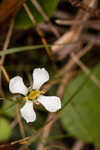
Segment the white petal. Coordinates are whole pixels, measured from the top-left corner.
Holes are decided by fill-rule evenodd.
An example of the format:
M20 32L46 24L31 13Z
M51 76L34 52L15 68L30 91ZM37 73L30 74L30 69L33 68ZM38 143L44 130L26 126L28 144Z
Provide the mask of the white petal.
M41 68L36 68L38 69L34 69L33 74L33 89L40 89L40 88L43 84L49 80L49 75L47 71L43 68L39 69Z
M59 97L53 96L46 96L40 95L38 99L36 100L39 101L45 108L45 109L49 111L50 112L55 112L59 110L60 108L61 110L61 101Z
M15 77L10 80L9 87L11 93L16 94L17 93L25 95L28 93L28 89L24 84L23 79L19 76L17 76Z
M27 124L28 122L32 122L36 120L36 113L34 111L33 107L33 103L34 102L30 101L27 100L25 104L20 110L22 117L26 120Z

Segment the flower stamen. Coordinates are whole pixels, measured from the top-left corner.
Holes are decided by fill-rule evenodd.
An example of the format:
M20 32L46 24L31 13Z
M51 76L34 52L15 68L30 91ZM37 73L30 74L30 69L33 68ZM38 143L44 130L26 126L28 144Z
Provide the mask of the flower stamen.
M28 96L29 101L30 100L33 100L37 98L40 94L40 90L32 90Z
M24 97L25 102L27 99L28 101L28 97Z
M44 89L40 91L41 94L45 94L46 92L46 90Z

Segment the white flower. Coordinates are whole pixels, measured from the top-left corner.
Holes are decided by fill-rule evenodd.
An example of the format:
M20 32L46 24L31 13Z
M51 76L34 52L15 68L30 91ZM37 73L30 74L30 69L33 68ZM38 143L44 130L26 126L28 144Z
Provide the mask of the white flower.
M44 94L42 90L40 90L40 88L43 84L49 80L49 75L47 71L43 68L36 68L38 69L34 69L33 74L33 80L32 91L28 91L30 90L24 85L23 79L19 76L16 76L10 80L9 87L11 93L16 94L18 93L24 95L26 100L26 101L24 105L21 109L20 111L22 116L26 121L28 124L28 122L32 122L36 120L36 114L33 108L34 104L34 103L38 102L42 104L45 108L47 111L51 112L55 112L59 110L60 108L61 110L61 102L59 97L53 96L45 96L41 94Z

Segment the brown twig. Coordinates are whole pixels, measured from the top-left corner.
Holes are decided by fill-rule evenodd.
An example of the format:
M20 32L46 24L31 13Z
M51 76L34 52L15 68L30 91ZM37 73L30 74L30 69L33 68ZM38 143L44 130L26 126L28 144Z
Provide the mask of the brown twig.
M68 85L70 81L72 76L73 76L73 72L71 77L70 72L71 71L75 64L75 63L71 58L64 68L61 73L64 73L64 76L63 77L60 85L57 92L57 96L62 97L63 95L65 86L67 86ZM52 122L48 128L44 128L43 133L41 138L42 140L38 145L37 150L44 150L44 147L48 136L50 132L50 130L54 122ZM90 49L91 51L91 47L94 45L89 44L91 45L87 45L89 46L87 47L83 50L79 52L77 57L79 58L86 54ZM48 118L49 119L50 118L54 118L55 117L55 113L51 113Z
M46 124L41 130L43 137L42 136L43 141L40 141L43 143L39 143L38 148L40 148L42 150L41 148L44 148L44 145L49 134L51 128L53 124L56 120L58 115L55 113L51 113L49 116ZM79 52L77 57L81 57L86 54L89 50L91 50L92 45L90 43L88 46L81 51ZM66 68L67 73L64 75L67 76L71 77L70 74L71 73L68 73L71 68L75 65L75 62L73 62L73 64L71 59L68 64L67 64L65 69L64 67L64 71ZM62 81L62 86L66 86L65 85L64 79L62 79L63 83ZM58 91L58 97L59 95L59 89ZM28 145L29 145L32 143L30 142ZM24 145L23 147L25 147ZM63 90L62 91L63 93Z
M8 74L6 70L3 66L0 66L1 71L3 72L4 76L8 83L9 83L10 79Z
M41 15L43 15L41 16L45 19L44 20L48 22L48 25L49 27L56 36L58 39L60 37L59 33L55 27L54 27L49 18L44 11L40 5L37 0L31 0L31 1L33 4L37 9L40 14Z
M14 21L12 18L10 25L6 38L2 49L3 51L7 51L5 50L7 49L10 42L11 36L13 31ZM5 55L3 55L0 60L0 65L3 65L5 57Z
M70 150L64 146L60 144L53 144L49 146L47 146L43 149L46 150L53 150L51 149L56 148L60 150Z
M73 25L70 30L70 31L67 32L56 41L52 47L53 48L51 48L53 53L58 53L58 51L62 50L63 47L64 49L64 45L63 44L66 43L66 44L72 42L72 43L79 40L80 35L84 26L84 24L80 25L76 26L78 25ZM75 21L80 20L80 21L84 21L84 22L89 18L89 14L88 14L85 12L80 11L77 13L77 17L76 15ZM94 7L95 4L97 0L90 0L92 1L88 0L84 0L84 4L85 3L89 6ZM74 44L72 48L73 49L75 49ZM58 44L62 44L61 46L58 46Z
M44 127L41 128L37 131L39 132L34 134L34 135L26 137L25 138L14 141L11 142L7 144L0 144L0 148L8 147L12 145L19 144L20 144L22 145L20 148L19 147L20 150L24 149L28 146L41 134L42 130L44 130L45 127L49 125L48 124L52 121L54 121L55 122L58 118L59 117L57 113L56 116L56 118L54 118L51 120L50 120L47 122L46 123L44 126ZM21 144L25 144L26 145L24 145Z
M43 130L42 133L43 133L43 137L40 137L44 140L40 142L38 146L38 149L44 148L44 145L49 134L51 128L53 124L53 123L57 120L53 119L57 117L57 114L53 113L51 113L48 118L47 122L49 123L45 126L44 127L42 130ZM63 68L65 69L61 71L63 72L59 71L62 73L58 74L60 73L57 74L58 76L62 74L65 74L65 79L68 75L69 76L69 80L71 76L70 77L70 73L68 73L71 68L75 65L75 62L71 60L70 60L68 64L67 63L66 67ZM93 45L91 44L89 44L89 45L85 47L82 51L79 52L77 57L81 57L91 50L91 49ZM63 95L62 92L63 94L64 89L64 88L63 85L64 87L66 83L64 77L62 80L62 85L60 85L59 89L62 88L63 90L60 91L62 91L60 94L58 89L58 96ZM46 86L46 90L48 87L48 83ZM67 78L68 83L70 80L68 82L68 80Z
M90 7L83 2L84 1L72 0L66 0L74 6L79 8L93 16L100 18L100 10L96 10L91 7Z
M80 66L80 68L84 71L87 76L89 76L89 77L95 84L97 86L100 88L100 80L99 80L92 74L91 73L87 66L83 65L85 64L81 62L83 61L81 61L77 58L77 54L76 56L73 52L71 55L71 56L73 60L76 64Z
M85 144L83 141L77 140L73 146L71 150L82 150Z
M17 125L18 121L16 118L10 125L12 129Z
M84 34L80 37L80 40L88 42L90 42L95 45L100 45L100 35L97 35L87 34L86 33Z
M24 128L22 123L20 114L19 113L18 105L16 104L15 103L16 109L17 118L20 129L21 134L23 138L25 137ZM9 84L10 79L8 75L8 74L3 66L1 66L1 68L3 72L5 77ZM14 101L16 101L15 98ZM28 149L28 148L29 147L25 148Z
M62 20L58 19L55 21L57 24L64 25L80 25L84 24L90 26L93 24L96 24L100 25L100 20L89 20L86 22L87 21L74 20L76 21L72 20L64 20L60 19Z
M54 57L50 49L49 48L46 40L43 33L37 25L36 27L36 23L35 19L30 10L26 4L25 2L23 5L23 6L29 17L36 29L36 30L41 38L41 40L45 47L45 49L48 55L52 62L54 62Z
M44 150L44 147L46 143L48 135L49 135L51 128L54 122L54 121L50 121L50 123L49 122L48 126L45 127L42 133L41 140L38 145L37 148L37 150ZM65 87L66 84L68 84L71 78L72 77L70 73L66 75L65 75L62 81L60 86L59 87L57 92L57 96L59 96L61 98L63 96L64 90L65 89L61 87L64 87ZM47 123L49 119L50 120L50 119L53 120L54 117L55 119L56 115L55 113L50 113L47 119ZM62 91L61 88L63 89ZM65 79L66 77L66 81ZM60 90L60 94L59 92Z
M21 135L22 135L22 138L25 138L25 134L24 129L21 118L19 111L18 104L15 104L17 117L18 122ZM13 100L16 102L16 99Z
M12 19L11 23L10 28L9 28L7 36L4 44L3 48L4 52L7 48L9 44L13 29L14 22ZM19 110L17 104L16 105L16 112L19 125L21 134L24 139L25 135L24 130L21 120L21 117L19 113ZM5 55L4 54L1 58L1 63L0 61L1 65L0 63L0 68L4 75L8 83L9 83L10 79L6 70L3 66L3 64L5 59ZM28 149L28 148L27 147L27 149Z
M3 47L3 52L4 50L5 52L8 47L11 37L13 30L14 21L12 19L9 27L8 32L9 33L7 33L5 41ZM9 82L9 78L8 74L7 74L5 69L3 65L4 64L5 56L6 55L3 55L0 60L0 63L1 67L0 67L4 74L7 81L8 82ZM0 88L2 95L3 97L4 95L2 88L2 81L1 70L0 73Z

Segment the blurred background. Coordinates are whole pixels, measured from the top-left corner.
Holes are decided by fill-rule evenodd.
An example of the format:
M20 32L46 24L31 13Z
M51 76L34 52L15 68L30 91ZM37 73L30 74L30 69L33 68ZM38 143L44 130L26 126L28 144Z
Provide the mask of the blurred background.
M25 0L1 0L0 3L0 150L73 150L100 150L100 30L100 0ZM21 117L20 110L24 103L23 96L17 94L15 95L10 93L9 88L9 83L10 79L17 75L21 76L28 88L32 83L32 73L35 68L44 68L49 72L50 80L41 88L47 90L46 95L51 96L57 96L61 98L62 107L61 110L55 113L49 113L39 104L34 106L37 116L37 120L32 123L26 123L24 119Z

